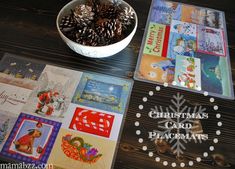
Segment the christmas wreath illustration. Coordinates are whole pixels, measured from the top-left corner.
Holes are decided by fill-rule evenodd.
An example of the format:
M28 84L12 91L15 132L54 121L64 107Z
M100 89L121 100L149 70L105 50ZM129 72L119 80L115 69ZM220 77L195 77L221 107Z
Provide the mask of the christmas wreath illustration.
M73 137L72 139L72 135L68 134L62 138L62 142L61 146L63 151L66 156L72 159L80 161L87 163L94 163L98 161L101 158L102 154L98 154L98 150L96 148L92 148L92 145L89 144L84 142L83 138L79 137Z

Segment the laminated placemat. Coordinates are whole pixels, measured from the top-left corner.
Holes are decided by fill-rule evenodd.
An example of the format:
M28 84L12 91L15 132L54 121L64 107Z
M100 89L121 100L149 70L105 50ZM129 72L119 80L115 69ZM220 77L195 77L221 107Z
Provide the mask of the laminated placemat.
M7 53L0 62L0 114L1 118L0 123L0 156L10 161L14 161L25 164L31 164L31 167L36 166L43 169L47 163L49 167L69 169L73 168L92 169L111 169L115 157L116 149L128 104L133 82L132 80L88 72L73 70L43 63L39 61L27 59L23 57Z
M230 60L227 37L225 18L224 12L212 9L206 8L175 2L160 0L153 0L151 5L144 35L134 78L137 80L153 83L161 84L194 92L203 93L205 94L228 99L234 99L234 94L232 80Z

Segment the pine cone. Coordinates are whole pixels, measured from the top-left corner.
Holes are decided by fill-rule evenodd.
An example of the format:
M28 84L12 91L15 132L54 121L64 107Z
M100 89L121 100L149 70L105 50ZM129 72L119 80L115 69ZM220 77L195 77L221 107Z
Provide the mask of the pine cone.
M71 14L62 18L60 24L60 28L66 37L78 43L83 45L94 46L99 46L108 45L116 42L122 39L129 34L132 29L134 25L135 20L134 16L134 12L132 8L124 7L126 8L121 8L120 1L118 0L107 1L104 3L99 0L87 0L86 3L76 6L74 10L71 9Z
M100 0L87 0L86 5L93 7L97 4L100 4Z
M117 6L115 6L111 3L104 3L106 4L101 4L98 9L98 15L102 18L112 19L116 19L117 18L120 11L119 10Z
M123 29L129 29L127 28L131 25L134 25L135 18L134 17L134 11L129 7L130 8L126 7L123 9L122 10L119 15L118 18L121 22L123 26Z
M89 28L85 27L79 30L78 31L76 34L76 42L83 45L95 46L100 45L100 38L96 32L95 33L94 29Z
M82 27L90 25L92 21L94 18L94 12L92 11L92 7L87 5L82 4L77 6L76 6L74 11L73 12L74 19L76 20L78 26L81 26L79 27L84 26Z
M114 19L101 19L97 21L96 26L96 30L98 34L100 37L104 37L106 39L112 39L112 38L120 36L122 33L122 26L120 22L118 21L120 20Z
M92 11L95 13L95 17L98 13L98 10L101 3L100 4L100 0L88 0L86 4L87 5L92 7Z
M61 31L64 33L71 31L75 28L75 22L73 18L73 16L72 18L69 14L69 16L66 16L62 17L61 21L59 26Z

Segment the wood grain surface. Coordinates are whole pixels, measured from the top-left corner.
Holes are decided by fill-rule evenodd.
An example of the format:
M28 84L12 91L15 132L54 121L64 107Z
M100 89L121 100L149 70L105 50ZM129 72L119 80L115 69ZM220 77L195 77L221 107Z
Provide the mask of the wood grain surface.
M157 169L172 168L163 166L162 162L165 160L170 164L173 162L179 163L195 159L196 156L202 156L202 153L206 151L209 153L208 157L202 159L200 163L194 162L193 168L187 166L183 168L213 169L228 168L235 168L235 101L226 100L217 98L215 102L219 107L219 111L214 111L211 107L209 100L205 97L198 94L171 88L162 88L161 92L150 99L142 111L138 109L138 105L142 103L142 98L147 95L150 90L155 91L155 85L141 82L135 81L120 141L114 165L114 169ZM63 66L74 69L81 69L120 77L133 78L143 34L144 33L146 21L151 1L149 0L126 0L136 11L138 15L139 23L137 31L132 41L129 46L119 53L111 57L103 59L91 59L77 54L70 50L60 38L55 26L56 17L59 11L70 0L0 0L0 58L6 52L24 56L28 58L38 59L44 62ZM207 108L209 114L209 118L206 122L202 121L202 125L204 132L209 134L209 139L206 143L198 144L191 143L187 144L187 149L182 159L178 159L171 153L160 153L159 150L153 142L147 139L147 132L157 127L157 121L148 119L147 115L151 107L155 105L166 106L170 104L170 98L178 92L182 93L187 100L187 104L191 106L202 105ZM235 82L235 8L234 1L230 0L177 0L177 1L190 4L212 8L225 11L226 22L228 35L228 41L231 60L233 83ZM218 112L222 115L221 120L223 124L221 128L222 135L218 136L219 143L213 144L211 138L217 137L215 133L217 120L214 115ZM149 151L153 151L153 157L148 157L148 151L141 150L143 145L147 146ZM138 137L145 138L143 144L138 143ZM212 144L216 149L210 153L208 148ZM138 127L142 132L140 136L135 135ZM154 160L156 156L161 158L160 164ZM142 113L141 118L136 119L136 113ZM138 120L141 126L137 127L134 124Z

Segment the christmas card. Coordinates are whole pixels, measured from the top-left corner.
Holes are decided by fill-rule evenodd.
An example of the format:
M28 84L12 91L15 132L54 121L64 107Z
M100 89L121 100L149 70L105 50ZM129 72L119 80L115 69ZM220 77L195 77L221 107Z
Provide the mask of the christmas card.
M30 114L48 118L60 121L65 117L67 113L67 109L71 101L73 96L73 92L74 92L82 74L82 72L67 69L49 65L47 65L43 71L34 90L31 93L29 98L22 111Z
M54 167L62 168L67 169L75 168L84 169L110 169L112 166L112 160L114 157L115 148L117 143L116 141L108 141L104 139L90 135L85 134L83 133L68 131L64 129L61 129L56 140L55 145L53 149L50 157L48 163L54 164Z
M61 125L61 123L33 116L27 114L21 113L16 122L14 127L9 136L1 152L1 155L19 161L28 163L32 163L38 165L47 163L48 158L56 137Z

